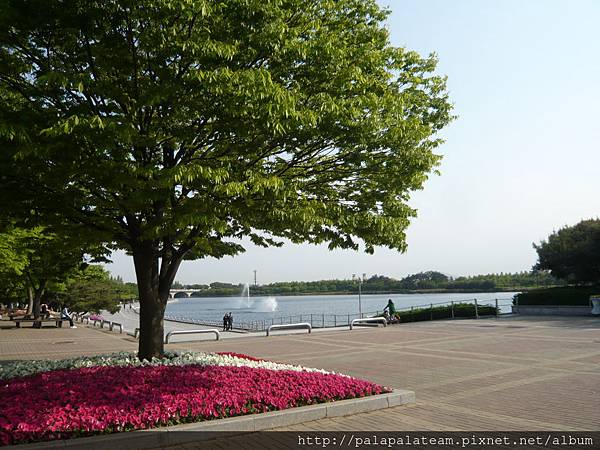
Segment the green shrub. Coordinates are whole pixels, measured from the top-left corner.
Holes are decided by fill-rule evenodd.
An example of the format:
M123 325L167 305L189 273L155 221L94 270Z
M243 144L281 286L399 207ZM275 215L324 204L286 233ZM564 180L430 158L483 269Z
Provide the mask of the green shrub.
M600 292L600 286L574 286L558 287L546 289L538 289L520 293L514 296L513 304L526 305L553 305L576 306L588 306L590 296Z
M395 314L399 318L400 322L412 322L430 320L448 319L452 317L452 308L449 304L448 306L438 306L431 308L424 308L414 309L410 311L400 311ZM467 303L458 303L454 305L454 317L459 318L464 318L475 317L475 305ZM478 312L479 316L496 315L496 308L493 306L478 306Z

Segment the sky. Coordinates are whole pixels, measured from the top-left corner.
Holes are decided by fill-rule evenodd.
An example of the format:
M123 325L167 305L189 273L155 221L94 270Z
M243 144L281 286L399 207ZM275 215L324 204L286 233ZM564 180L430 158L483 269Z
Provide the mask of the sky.
M326 246L288 244L281 248L262 249L248 243L244 254L219 260L209 259L183 263L175 279L183 283L209 283L215 281L238 283L252 282L256 270L258 284L294 280L348 279L355 273L370 276L377 274L399 278L425 270L436 270L452 276L529 270L537 259L532 245L561 227L600 216L600 125L600 28L597 24L600 13L600 2L593 0L512 0L492 1L468 0L379 0L392 11L387 24L393 45L415 50L424 55L435 52L439 59L437 73L448 76L448 89L458 117L443 133L446 143L437 150L444 158L440 167L441 175L430 177L423 190L413 193L409 203L419 211L407 232L408 251L403 254L379 247L373 255L347 250L329 251ZM118 251L107 269L128 281L135 281L132 259Z

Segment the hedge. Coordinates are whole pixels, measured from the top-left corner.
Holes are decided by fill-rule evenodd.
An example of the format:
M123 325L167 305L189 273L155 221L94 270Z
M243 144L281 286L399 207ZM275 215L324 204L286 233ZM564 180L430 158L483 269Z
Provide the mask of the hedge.
M544 289L538 289L520 293L514 296L513 304L526 305L553 305L576 306L589 306L589 299L591 295L600 294L600 286L569 286Z
M438 306L431 308L421 308L408 311L400 311L396 313L396 317L398 317L401 323L404 322L409 322L444 319L452 318L452 307L450 306ZM476 316L475 311L475 305L466 303L456 303L454 306L454 318L472 318ZM478 306L478 316L496 315L496 308L493 306L483 306L482 305Z

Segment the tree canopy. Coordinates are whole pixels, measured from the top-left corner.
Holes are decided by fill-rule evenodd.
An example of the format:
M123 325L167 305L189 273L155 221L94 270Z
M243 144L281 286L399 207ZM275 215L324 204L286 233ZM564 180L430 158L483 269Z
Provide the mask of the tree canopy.
M572 282L579 283L600 282L600 219L595 219L584 220L573 226L566 226L551 234L547 240L533 245L538 254L538 262L534 268L551 271L552 276Z
M361 241L368 252L381 245L402 251L406 248L405 230L416 211L407 204L410 192L420 188L441 160L435 151L442 141L436 135L452 118L443 77L434 74L436 59L391 46L384 22L388 14L373 0L232 0L225 2L169 0L6 0L0 9L0 132L10 171L20 177L15 183L42 186L45 206L71 221L84 224L101 240L133 254L140 297L140 358L162 355L162 319L170 286L183 259L220 257L244 251L237 238L248 236L257 245L280 245L283 237L295 242L328 243L330 247L358 249Z
M30 228L24 228L16 226L9 226L0 235L0 279L5 286L4 298L0 300L18 300L27 292L29 296L29 312L38 317L42 297L47 289L54 284L64 281L82 264L85 250L82 242L77 239L76 234L69 236L62 234L57 234L47 227L37 226Z
M120 300L127 295L127 290L123 283L111 278L109 273L102 266L96 265L90 265L76 272L68 281L65 289L60 298L61 303L67 305L72 311L85 313L90 312L98 313L103 310L107 310L114 313L120 308Z

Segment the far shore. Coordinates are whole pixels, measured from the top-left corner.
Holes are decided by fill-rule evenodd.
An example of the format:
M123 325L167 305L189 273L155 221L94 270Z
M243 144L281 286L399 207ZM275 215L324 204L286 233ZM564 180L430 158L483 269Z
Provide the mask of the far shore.
M526 290L517 288L507 289L497 288L499 289L483 290L479 289L475 290L453 289L410 290L392 291L379 291L375 292L369 291L363 291L361 295L392 295L415 294L469 294L482 293L505 292L520 292ZM306 296L351 295L358 295L357 290L353 291L338 291L316 292L311 292L277 293L262 293L250 294L257 296L276 296L280 297L295 296ZM199 296L187 297L188 298L236 298L241 295L222 295L216 294L208 295L208 293Z

